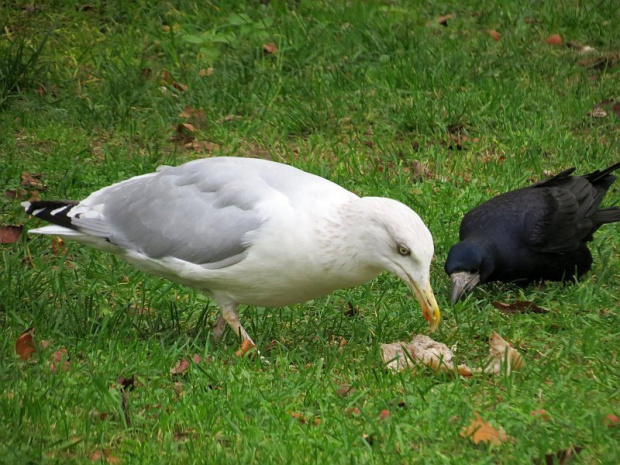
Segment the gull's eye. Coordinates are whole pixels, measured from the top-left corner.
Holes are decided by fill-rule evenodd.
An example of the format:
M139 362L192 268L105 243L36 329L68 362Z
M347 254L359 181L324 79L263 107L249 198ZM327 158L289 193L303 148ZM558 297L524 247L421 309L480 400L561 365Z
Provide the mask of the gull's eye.
M407 256L411 254L411 252L409 248L405 245L404 244L400 244L399 246L398 244L398 252L400 255Z

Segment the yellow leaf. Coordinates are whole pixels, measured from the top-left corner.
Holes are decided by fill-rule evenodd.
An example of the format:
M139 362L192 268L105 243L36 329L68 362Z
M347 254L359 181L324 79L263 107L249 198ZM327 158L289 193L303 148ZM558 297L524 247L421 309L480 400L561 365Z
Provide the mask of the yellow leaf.
M474 412L476 418L471 421L470 425L463 428L460 433L460 437L469 438L477 445L482 442L493 445L499 445L509 440L510 438L501 427L497 429L493 427L482 419L478 413Z

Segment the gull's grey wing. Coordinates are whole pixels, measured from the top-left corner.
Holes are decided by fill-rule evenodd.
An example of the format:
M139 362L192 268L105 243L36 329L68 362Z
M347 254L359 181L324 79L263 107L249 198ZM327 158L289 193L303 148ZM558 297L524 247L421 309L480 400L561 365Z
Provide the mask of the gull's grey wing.
M216 268L232 265L244 258L253 232L259 228L263 221L255 209L256 205L270 193L270 187L265 184L261 177L250 172L239 173L234 170L222 169L218 164L191 163L175 168L168 168L152 174L133 178L98 191L80 204L101 215L77 214L72 221L81 230L94 235L104 237L112 243L127 249L139 251L152 258L170 256L190 262Z

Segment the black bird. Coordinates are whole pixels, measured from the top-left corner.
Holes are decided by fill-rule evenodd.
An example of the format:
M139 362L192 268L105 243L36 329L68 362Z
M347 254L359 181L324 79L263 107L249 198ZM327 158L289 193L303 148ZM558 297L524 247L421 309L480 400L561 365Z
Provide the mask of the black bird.
M620 167L619 162L603 170L599 170L583 176L571 176L575 168L568 169L555 176L527 187L505 193L491 199L473 209L464 216L459 231L460 241L450 249L444 269L452 281L452 302L454 303L478 284L493 281L528 283L540 280L564 281L581 276L591 268L592 256L586 244L592 240L594 232L604 224L620 221L620 207L599 208L601 201L616 178L611 173Z

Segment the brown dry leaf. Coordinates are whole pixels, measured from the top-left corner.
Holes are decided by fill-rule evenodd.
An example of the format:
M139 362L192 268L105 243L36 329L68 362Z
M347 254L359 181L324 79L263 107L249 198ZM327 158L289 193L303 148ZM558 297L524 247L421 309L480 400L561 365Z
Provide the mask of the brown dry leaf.
M126 391L130 391L134 390L135 386L135 375L131 375L133 376L127 378L122 376L117 379L117 383L121 386L121 391L125 392Z
M544 409L536 409L531 412L531 415L537 418L539 418L543 420L548 421L552 418L551 417L548 412Z
M199 74L200 77L207 77L212 75L214 70L213 67L210 67L206 69L200 69L198 74Z
M207 118L204 110L195 108L190 106L186 106L180 114L177 116L188 119L188 123L191 123L192 127L204 127L206 124ZM191 129L192 133L195 129Z
M187 359L183 359L178 362L174 368L170 369L170 373L174 375L180 375L186 372L190 365L190 363Z
M362 412L361 411L358 407L351 407L346 410L346 413L351 416L358 415Z
M451 14L447 14L438 17L433 21L427 21L426 23L426 27L434 25L432 24L437 24L441 25L445 27L448 26L448 20L453 19L455 15Z
M502 366L506 366L506 374L509 375L513 369L517 371L524 367L524 362L519 352L515 349L497 333L493 332L491 337L490 346L490 352L489 363L483 372L497 374L501 373Z
M30 174L26 172L21 172L21 185L28 188L32 188L40 190L45 190L46 186L41 182L42 175L37 173L38 174Z
M300 423L304 424L308 421L307 420L304 415L298 412L294 411L293 411L291 412L290 413L291 417L298 420Z
M50 369L53 373L57 373L59 366L60 366L61 371L65 372L69 370L70 366L70 362L66 359L67 357L67 352L66 348L61 348L53 353L52 358L53 359L50 365ZM61 361L63 361L62 365L60 365Z
M247 339L244 339L242 343L240 349L238 349L235 353L236 356L241 357L245 356L249 351L255 347L255 346L251 340Z
M276 54L278 53L278 49L275 43L271 42L269 43L265 43L263 46L263 52L267 54Z
M0 227L0 244L9 244L18 242L18 241L23 229L23 226L7 225L9 226L4 226Z
M219 145L208 141L198 141L194 140L184 144L185 149L208 153L219 149Z
M340 397L347 397L355 393L356 391L357 390L353 387L349 385L344 385L339 387L337 391L337 395Z
M140 78L144 80L149 80L152 76L153 72L151 68L142 68L139 73Z
M578 53L583 54L594 53L598 51L594 48L587 45L583 45L577 42L573 41L570 41L565 44L569 48L575 49Z
M109 450L104 449L100 451L99 450L94 452L89 456L89 460L95 462L99 462L103 460L105 463L114 464L112 465L120 464L120 459L112 455Z
M620 421L617 415L613 414L607 414L604 418L603 422L608 428L617 427L620 425Z
M192 134L195 130L194 126L188 123L179 123L174 130L174 134L170 138L171 142L176 142L186 144L195 140L194 134Z
M52 242L51 246L52 252L55 255L63 255L67 252L67 247L63 239L59 237L55 237Z
M498 31L494 30L488 30L487 32L495 42L497 42L499 41L501 37Z
M596 57L583 60L579 62L579 65L590 69L601 70L601 71L607 69L614 67L620 57L620 52L615 52L606 54L600 57Z
M542 314L550 312L547 309L540 307L532 302L528 301L522 301L518 300L511 303L507 303L496 301L492 302L492 306L500 311L500 312L508 314L521 313L531 313Z
M6 189L5 192L5 197L9 200L16 200L26 198L28 195L28 191L24 189L14 190L16 189Z
M580 453L583 448L575 445L568 448L564 450L559 451L556 453L549 453L544 456L544 459L535 459L534 462L536 464L540 464L551 465L555 464L560 465L564 465L572 463L574 457Z
M595 118L605 118L611 113L615 114L616 116L620 116L620 102L617 102L613 99L607 99L600 102L593 107L591 111L586 112L586 115Z
M459 434L462 437L469 438L477 445L482 442L492 445L499 445L511 439L502 428L496 429L482 419L478 413L474 412L475 417L468 426L464 427Z
M412 182L420 182L426 179L432 179L434 175L428 167L424 164L418 160L412 160L410 171L413 171L412 176Z
M172 82L172 86L176 89L182 92L185 92L189 90L189 87L186 85L180 83L173 80Z
M555 46L556 45L562 45L562 39L560 35L558 34L553 34L550 36L545 40L547 44Z
M28 360L31 356L36 350L33 339L34 327L30 327L21 334L16 341L15 350L16 354L20 356L23 361Z
M229 122L241 120L244 118L240 115L235 115L229 114L224 117L224 121L227 122Z

